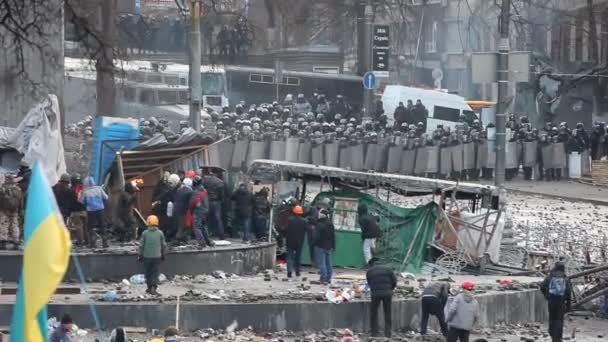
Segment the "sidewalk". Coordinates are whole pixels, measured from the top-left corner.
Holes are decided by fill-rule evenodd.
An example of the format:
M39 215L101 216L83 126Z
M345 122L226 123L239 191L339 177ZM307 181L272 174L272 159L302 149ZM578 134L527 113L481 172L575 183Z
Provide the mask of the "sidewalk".
M507 190L534 195L533 194L576 201L584 201L599 205L608 205L608 187L604 187L584 184L574 180L569 180L553 181L549 182L545 181L526 181L522 179L517 179L504 182ZM493 182L482 181L483 184L493 184Z

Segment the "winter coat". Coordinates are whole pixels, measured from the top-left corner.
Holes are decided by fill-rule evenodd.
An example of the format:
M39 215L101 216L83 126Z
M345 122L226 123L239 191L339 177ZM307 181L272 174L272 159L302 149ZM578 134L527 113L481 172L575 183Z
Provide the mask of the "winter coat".
M185 215L189 208L192 196L193 190L189 187L183 184L176 192L174 202L174 211L175 215Z
M366 276L367 282L371 292L371 297L384 296L392 296L393 291L397 284L397 279L392 269L387 266L379 264L373 264L373 266L367 270Z
M316 237L315 246L327 251L330 250L335 250L335 229L329 218L325 217L318 220L316 227Z
M285 235L286 239L286 244L288 248L297 249L302 247L307 228L307 224L306 220L302 217L297 215L291 215L288 219L286 227Z
M73 192L68 183L64 182L58 182L53 188L53 192L55 196L59 209L63 216L69 216L75 206L76 199Z
M204 176L202 180L204 186L207 190L209 198L209 201L221 201L224 199L225 187L224 181L217 177L213 176Z
M264 194L255 194L254 197L254 211L256 216L260 217L264 217L268 215L270 211L271 207L271 205L267 198L268 197Z
M198 195L202 192L206 192L205 188L201 186L196 188L192 191L190 200L188 205L192 206L193 202L198 198L198 199L191 208L193 212L194 216L201 217L205 220L209 212L209 203L208 194L206 193L201 196Z
M253 209L254 201L253 195L250 191L243 187L238 188L233 194L231 198L235 203L235 207L234 208L236 216L243 217L251 217L253 213Z
M81 194L79 201L86 206L86 210L90 212L101 211L105 208L104 202L108 200L108 196L103 189L99 186L95 185L94 179L90 176L85 178L84 185L84 189Z
M135 194L127 192L128 191L123 191L120 195L118 204L117 209L118 213L118 217L124 220L128 220L134 216L134 211L136 203L136 199Z
M448 326L455 328L469 331L472 330L479 317L479 305L476 299L470 294L465 292L457 295L449 305L448 311L446 319Z
M438 298L444 305L447 301L449 296L449 285L444 282L432 282L424 288L423 293L422 291L422 296L434 296Z
M572 295L572 286L570 281L567 277L564 271L558 270L552 270L549 274L544 280L541 286L541 291L547 300L551 299L560 298L552 295L549 292L549 287L553 278L560 277L566 279L566 286L565 293L562 299L568 304L570 303Z
M163 232L155 226L149 226L142 234L140 240L139 251L139 255L144 258L159 258L165 255L167 246L166 245L166 241Z
M394 121L400 124L404 122L406 122L407 116L407 109L403 106L398 106L395 110L393 115Z
M359 223L361 230L362 239L372 239L380 237L380 231L377 220L376 218L368 213L367 205L363 204L358 207Z

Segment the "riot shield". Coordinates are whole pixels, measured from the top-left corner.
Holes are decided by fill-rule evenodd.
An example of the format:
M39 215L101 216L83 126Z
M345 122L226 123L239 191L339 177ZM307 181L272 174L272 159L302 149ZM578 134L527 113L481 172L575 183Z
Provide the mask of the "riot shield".
M286 152L286 143L283 141L272 141L270 145L270 159L272 160L279 161L283 161L285 160Z
M209 161L209 165L214 166L221 166L221 165L220 144L223 144L221 143L217 143L209 146L208 151Z
M364 147L361 143L356 145L350 146L351 164L351 169L357 171L362 171L364 168Z
M523 143L523 154L522 163L524 167L535 167L537 163L537 155L538 145L537 141L527 141Z
M464 145L460 144L451 147L451 151L452 167L453 171L457 172L461 172L464 168L463 153L464 155Z
M339 161L339 167L342 168L350 168L351 164L351 151L349 146L340 146Z
M418 147L418 148L414 150L416 151L415 156L415 161L413 171L414 169L414 174L419 175L421 175L427 173L428 160L429 156L429 150L428 152L429 147Z
M543 164L543 168L548 169L555 168L555 163L553 157L553 144L545 144L541 149L542 158Z
M262 159L266 159L266 154L265 156L266 148L266 142L255 141L251 141L249 145L249 148L247 156L247 164L248 168L251 165L254 160Z
M325 144L324 148L325 164L327 166L337 167L338 166L339 158L339 144L338 142L335 142L331 143Z
M304 142L299 144L298 157L298 161L299 163L310 164L311 161L311 157L312 145L310 141L309 141Z
M388 153L389 145L385 143L381 144L379 144L379 152L378 156L375 161L374 170L378 172L384 172L386 169L387 165Z
M440 174L449 175L452 171L452 146L447 146L449 147L444 147L440 149L439 154L440 158L439 167L439 172Z
M426 146L427 154L427 159L426 172L429 173L437 173L439 170L439 168L440 150L438 146L428 146L427 148Z
M488 156L488 151L487 144L483 142L476 142L477 153L476 156L476 167L477 169L486 168Z
M218 144L219 156L219 163L218 165L226 170L230 169L233 153L235 146L235 144L231 142L226 141Z
M399 173L401 165L401 160L403 152L403 147L398 145L399 146L393 146L389 147L388 155L387 168L387 172L392 173Z
M485 168L494 169L496 165L496 153L492 144L490 144L486 143L485 146L487 150L487 156Z
M312 156L312 164L317 165L324 165L324 144L317 144L312 147L311 158Z
M376 144L368 144L367 149L367 151L365 157L364 170L368 171L371 170L375 170L376 160L379 157L381 149L380 145Z
M299 142L299 138L289 138L287 139L286 140L286 152L285 159L283 160L290 162L298 162Z
M509 169L513 169L518 168L519 165L517 155L518 155L517 150L517 142L507 142L506 145L505 164L505 168Z
M581 154L581 174L584 176L590 175L591 173L590 153L589 150L584 150Z
M471 169L475 169L475 147L474 143L468 143L463 145L463 168L468 170Z
M567 166L567 158L565 150L565 144L563 143L557 143L553 144L553 150L554 168L566 168Z
M231 168L236 169L240 169L243 167L243 163L246 161L249 142L246 140L240 140L235 143L235 145L234 152L233 152L231 164Z
M400 164L400 168L399 172L404 175L410 175L414 174L416 167L417 152L416 148L411 150L402 150L402 154ZM421 166L423 170L419 173L424 173L425 171L424 165Z

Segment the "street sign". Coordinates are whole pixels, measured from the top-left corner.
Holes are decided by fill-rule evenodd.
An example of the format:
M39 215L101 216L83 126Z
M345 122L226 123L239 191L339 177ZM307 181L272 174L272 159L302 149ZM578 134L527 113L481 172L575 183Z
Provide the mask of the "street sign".
M369 71L364 74L363 79L363 85L366 90L371 90L375 89L377 84L377 80L375 75L373 72Z
M496 68L497 68L497 52L478 52L472 54L471 60L472 70L472 79L473 83L491 83L496 82L497 78ZM509 53L509 63L508 67L509 71L509 81L514 82L529 82L530 56L530 52L524 51L513 51Z
M372 70L376 71L385 72L389 71L390 48L389 31L389 25L374 25L373 29L372 42Z

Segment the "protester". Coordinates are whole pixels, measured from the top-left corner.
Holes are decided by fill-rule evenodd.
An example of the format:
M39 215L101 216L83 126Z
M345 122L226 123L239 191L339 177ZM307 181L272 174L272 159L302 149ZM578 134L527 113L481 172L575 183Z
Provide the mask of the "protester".
M70 186L70 175L66 173L61 175L58 183L53 186L53 192L58 206L61 213L63 217L64 222L67 223L70 216L75 203L76 199L72 190Z
M81 176L78 174L73 174L71 178L72 189L74 202L73 204L68 228L72 231L74 231L77 238L78 245L85 246L90 241L89 233L87 227L87 213L86 208L79 200L83 190L83 186Z
M193 182L193 189L190 202L190 213L187 213L188 218L187 223L192 225L195 238L197 241L200 248L204 248L206 246L214 246L214 243L210 239L207 227L207 219L209 211L209 207L208 194L202 183L202 178L199 176L195 176Z
M392 269L387 266L380 264L379 259L372 257L369 263L370 267L366 273L366 279L371 292L370 319L371 333L372 337L379 337L378 312L380 304L382 304L384 315L384 337L391 338L392 323L391 308L393 291L397 285L397 279Z
M106 222L104 214L105 207L105 203L108 199L108 196L102 188L96 185L93 177L89 176L85 178L84 184L84 188L80 197L79 201L86 206L87 214L87 225L89 237L89 245L92 249L96 247L96 243L97 235L94 228L99 228L99 235L101 236L103 249L108 247L106 232Z
M177 242L184 243L189 240L190 231L186 221L186 217L188 213L190 206L192 195L193 190L192 189L193 183L191 178L185 178L182 183L178 190L176 191L174 203L174 210L176 218L177 234L176 236Z
M137 186L133 183L127 182L124 189L119 196L117 208L118 229L117 232L119 242L127 242L136 238L137 232L135 217L135 211L137 200L136 196Z
M300 277L300 266L301 254L307 227L307 221L302 217L303 213L303 210L301 206L297 205L292 208L292 215L288 218L285 236L286 236L287 258L287 277L292 278L293 273L295 270L295 276Z
M320 273L320 281L322 285L331 284L332 272L332 260L331 256L336 247L335 230L334 226L329 219L329 213L325 209L321 209L318 214L318 220L316 230L315 252Z
M472 296L471 292L474 288L474 283L470 281L463 281L462 286L463 292L457 295L449 305L447 315L448 334L447 339L448 342L454 342L458 341L463 342L468 342L470 334L475 324L479 318L479 305L476 299Z
M144 272L147 288L146 292L149 294L158 295L157 288L158 284L159 270L160 263L165 260L166 250L166 242L164 234L158 227L159 223L158 217L154 215L150 215L147 219L146 223L148 227L147 228L142 235L139 246L139 260L143 262L144 268Z
M223 210L225 195L225 189L226 187L224 182L220 177L220 175L212 173L208 175L203 175L203 185L207 190L209 198L209 223L215 228L214 235L221 240L225 239L225 233L222 210Z
M243 241L245 242L249 241L250 237L254 202L253 196L246 183L241 183L238 189L232 194L231 199L234 203L235 225L242 233Z
M180 185L180 180L178 174L171 174L167 179L166 186L163 193L159 197L157 205L158 205L158 210L156 213L159 219L160 224L159 229L161 229L169 241L171 241L177 236L177 229L175 219L175 215L173 214L174 208L174 201L176 192Z
M262 239L267 235L269 215L271 208L271 204L268 199L268 188L264 187L254 195L254 211L253 224L255 237L258 241Z
M53 331L49 337L49 342L71 342L70 333L72 332L73 320L70 315L64 314L62 318L59 326Z
M429 316L432 315L436 316L439 322L442 334L447 338L448 330L445 319L444 310L449 296L450 286L448 282L432 282L423 289L421 303L422 311L422 315L420 333L422 335L426 335Z
M376 217L369 214L367 205L361 203L358 207L359 223L361 230L361 234L363 242L363 252L366 264L367 262L368 264L371 259L376 246L376 239L380 236L380 231Z
M12 250L17 249L20 243L21 229L21 218L24 206L24 196L20 188L15 183L14 178L8 174L4 179L4 182L0 188L0 250L5 249Z
M555 264L553 269L544 280L541 287L541 291L548 302L549 322L549 327L548 331L553 342L557 342L562 341L563 330L564 326L564 316L571 308L572 286L565 272L565 264L559 260Z

